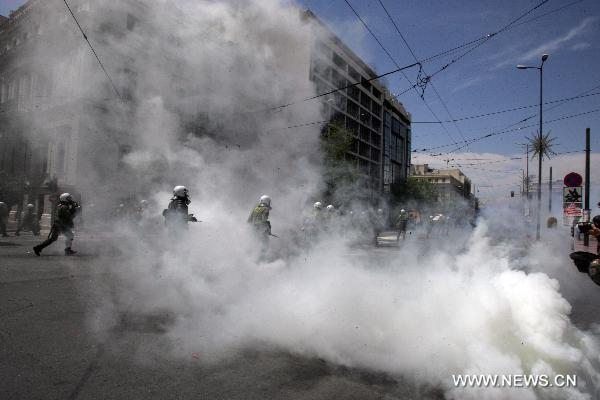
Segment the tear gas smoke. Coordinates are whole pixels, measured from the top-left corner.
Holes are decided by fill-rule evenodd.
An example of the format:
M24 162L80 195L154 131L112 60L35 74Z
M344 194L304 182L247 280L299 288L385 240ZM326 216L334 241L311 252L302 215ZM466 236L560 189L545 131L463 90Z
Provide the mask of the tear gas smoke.
M292 250L294 239L273 243L274 250L289 256L259 263L260 245L245 222L249 209L263 193L272 195L274 232L285 232L290 239L300 224L302 208L322 189L319 148L319 128L278 129L295 123L323 119L318 102L308 102L269 113L252 111L315 94L305 65L311 35L295 8L275 0L245 1L197 1L174 4L161 1L145 2L138 30L95 44L122 56L105 59L110 71L120 71L136 83L127 86L129 102L84 114L93 129L80 141L89 144L102 144L101 151L115 146L105 132L121 132L131 148L122 158L122 172L116 173L101 156L91 156L77 181L84 197L107 208L120 196L147 196L158 210L167 205L172 186L186 184L193 198L189 209L204 223L195 225L178 238L166 237L161 224L153 224L141 235L138 227L116 221L113 225L120 253L102 258L102 272L109 271L110 290L97 293L101 305L91 313L90 322L101 336L106 335L124 313L145 314L169 313L173 318L163 335L171 345L166 350L172 357L201 351L205 360L217 360L242 348L266 346L353 367L367 368L443 387L448 398L463 399L561 398L566 392L559 389L456 389L449 384L452 374L579 373L579 386L568 395L575 399L592 399L600 387L598 335L577 329L569 319L570 305L561 295L558 283L542 271L570 268L567 256L549 243L538 245L516 257L514 243L498 241L497 226L509 216L516 222L517 214L509 210L498 218L483 219L475 231L457 230L449 240L410 241L398 252L376 256L349 246L351 239L342 229L332 231L307 250ZM101 27L108 15L127 15L126 3L100 1L107 13L99 12L87 21ZM98 71L79 94L86 99L107 95L105 78ZM145 50L140 56L131 56L131 48L142 43ZM521 231L511 223L507 228L511 237Z

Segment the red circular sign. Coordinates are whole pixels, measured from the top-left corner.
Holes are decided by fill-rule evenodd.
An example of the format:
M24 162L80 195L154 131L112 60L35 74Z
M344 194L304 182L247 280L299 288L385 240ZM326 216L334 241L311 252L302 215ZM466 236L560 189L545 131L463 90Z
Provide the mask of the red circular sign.
M583 179L582 178L580 174L573 172L571 172L565 176L563 181L565 186L568 187L578 187L582 186Z

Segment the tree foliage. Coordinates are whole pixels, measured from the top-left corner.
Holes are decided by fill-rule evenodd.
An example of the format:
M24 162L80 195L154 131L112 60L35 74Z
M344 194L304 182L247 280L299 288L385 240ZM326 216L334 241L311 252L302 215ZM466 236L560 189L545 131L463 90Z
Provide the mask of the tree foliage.
M395 201L402 202L415 201L425 203L435 203L438 199L438 191L435 185L423 179L419 179L414 177L409 177L406 182L394 184L391 187L391 193Z
M533 150L532 159L541 154L542 158L545 157L550 158L550 155L555 155L556 153L551 149L556 145L555 141L557 137L550 137L550 132L549 132L540 138L539 133L533 136L528 138L529 143Z
M325 197L329 198L342 197L348 197L350 192L355 189L359 176L355 166L347 158L347 153L351 150L354 138L346 129L335 123L330 123L325 126L322 131L321 149L323 157L323 175L326 188Z

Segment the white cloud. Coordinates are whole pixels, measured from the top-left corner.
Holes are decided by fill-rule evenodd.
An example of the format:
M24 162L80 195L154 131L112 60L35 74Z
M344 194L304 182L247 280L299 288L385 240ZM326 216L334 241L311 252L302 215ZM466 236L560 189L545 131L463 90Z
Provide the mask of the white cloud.
M520 51L512 51L511 56L507 57L501 62L496 65L496 69L504 66L518 63L526 62L539 59L543 53L556 53L571 41L587 32L589 27L593 25L598 19L597 17L587 17L581 21L578 25L572 28L562 36L553 39L524 52Z
M590 45L592 44L585 42L580 42L582 43L578 43L571 47L571 50L576 51L584 50L592 46Z
M468 88L476 85L484 81L484 77L482 76L479 76L468 79L461 83L457 85L453 88L452 93L454 93Z
M598 18L594 17L587 17L580 24L570 30L564 35L543 44L527 52L523 57L523 61L529 61L539 57L543 52L556 52L568 42L586 32L586 29Z

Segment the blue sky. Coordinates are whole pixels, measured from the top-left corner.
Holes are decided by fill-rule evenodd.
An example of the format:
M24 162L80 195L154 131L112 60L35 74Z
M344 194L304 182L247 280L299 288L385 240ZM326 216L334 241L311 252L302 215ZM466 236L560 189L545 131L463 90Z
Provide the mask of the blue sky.
M544 101L575 96L600 84L600 3L596 0L551 0L522 20L535 19L496 36L433 78L434 85L454 118L458 118L517 107L537 104L539 100L539 72L535 70L516 70L516 64L539 65L542 53L551 55L544 66ZM416 0L405 1L381 0L420 60L498 30L537 4L541 0L480 0L450 1ZM454 158L468 174L478 176L478 186L505 185L504 193L519 187L509 187L511 182L517 182L525 160L506 161L478 166L463 165L477 163L466 158L489 158L492 162L516 154L522 150L515 142L522 142L537 131L537 126L515 132L499 135L473 144L455 154L440 157L422 156L413 158L413 162L441 160L437 164L444 165L443 159ZM392 70L396 67L358 20L344 0L301 0L300 2L321 18L351 47L380 73ZM484 118L445 124L447 132L438 124L413 124L413 148L426 148L453 143L451 137L457 141L492 133L537 112L537 107ZM414 60L377 0L348 0L400 65L410 64ZM555 149L556 153L583 149L585 127L592 127L592 149L599 147L600 111L586 115L544 125L544 132L551 131L558 144ZM600 109L600 95L570 102L545 112L544 121ZM425 104L414 91L409 91L400 98L415 121L435 121L434 117ZM569 168L582 171L583 162L571 156L559 156L545 165L556 163L554 178ZM451 119L430 85L425 91L425 100L441 120ZM399 74L387 79L392 92L400 92L411 85ZM425 64L425 72L432 73L450 61L451 57ZM537 117L515 127L538 123ZM407 73L414 83L417 70ZM494 169L482 174L483 168Z
M527 22L496 36L433 78L433 83L453 118L458 118L523 106L536 105L539 100L539 74L537 70L516 70L515 64L539 65L540 56L547 51L550 56L544 67L544 100L548 101L575 96L600 84L600 2L596 0L551 0L522 20ZM496 31L537 4L542 0L411 0L406 1L382 0L419 60ZM522 151L518 145L537 132L537 126L484 139L450 155L433 157L421 154L413 159L414 163L426 161L445 165L444 159L455 159L448 164L458 165L477 180L480 187L503 185L515 189L524 160L505 161L488 165L489 172L482 172L484 168L469 159L484 158L492 160L513 156ZM296 0L301 6L309 8L377 71L383 73L396 67L358 20L344 0ZM444 145L498 131L530 115L537 113L537 107L453 124L413 124L413 148L418 149ZM377 0L348 0L400 65L411 64L414 60ZM592 127L592 149L600 147L600 111L544 125L544 130L557 138L556 153L583 150L585 127ZM430 85L425 90L426 104L413 90L399 97L415 121L435 121L427 105L443 120L452 119ZM545 121L600 109L600 95L569 102L544 113ZM411 85L399 74L387 77L387 84L393 92L400 92ZM546 164L557 163L558 175L573 164L573 158L559 156ZM20 0L0 0L0 14L4 15L24 2ZM452 59L448 57L424 64L426 73L432 73ZM408 76L414 83L418 70L407 70ZM539 120L535 117L524 123L513 127L535 124ZM432 151L425 154L447 151L450 147ZM582 170L578 162L571 169ZM600 93L599 88L591 93Z

